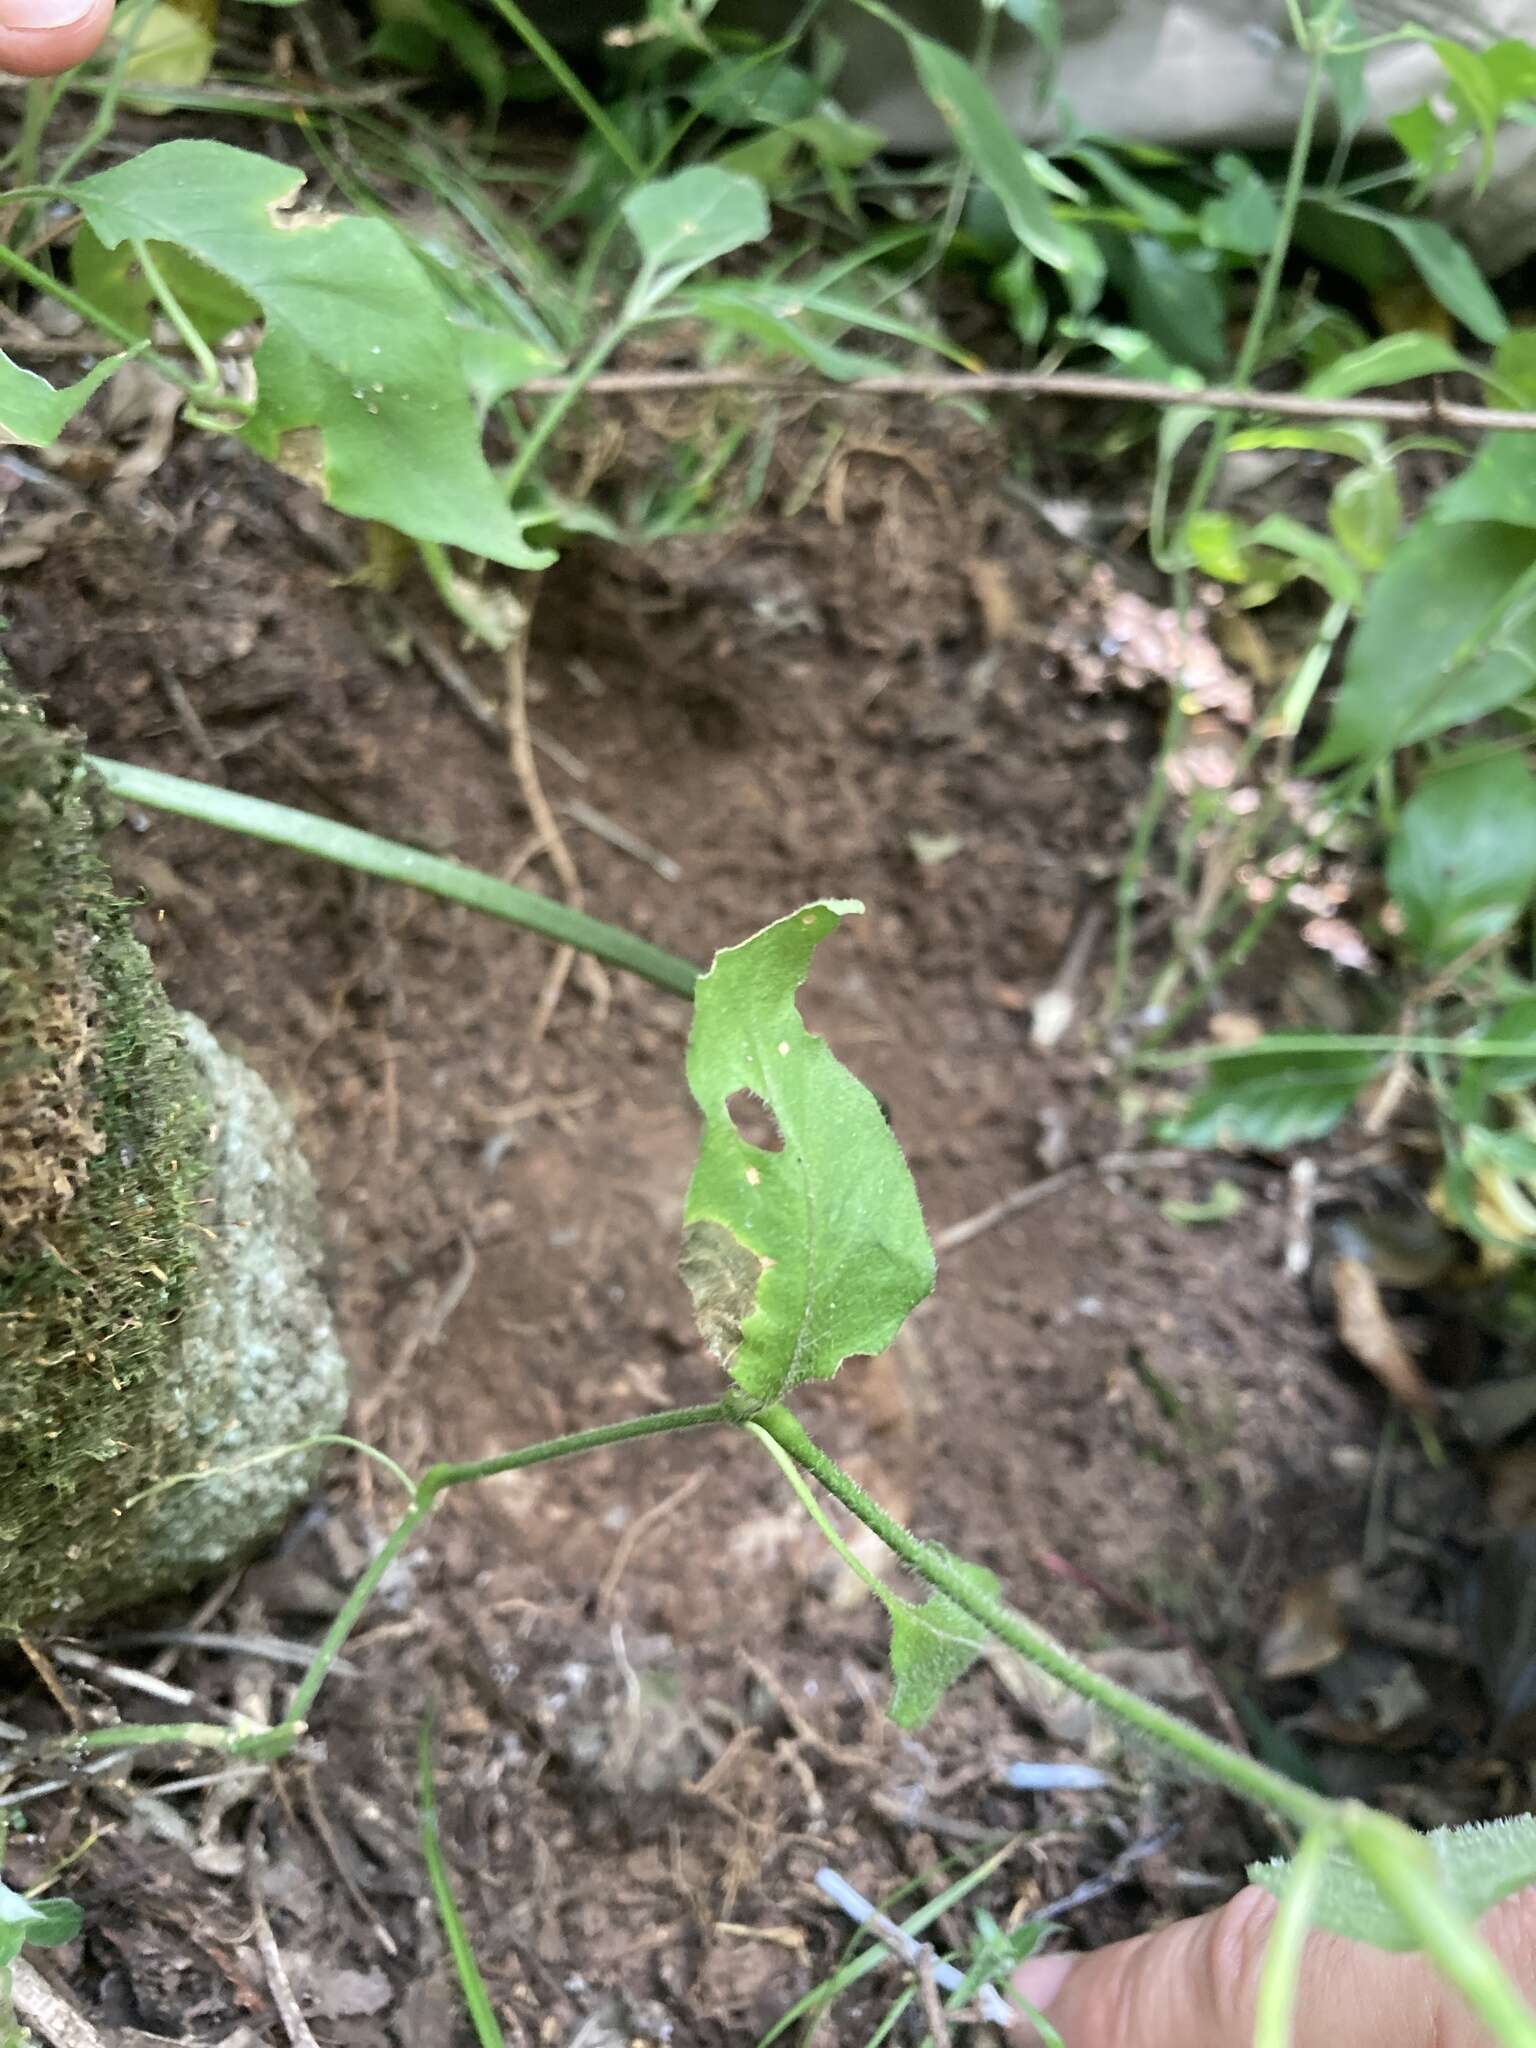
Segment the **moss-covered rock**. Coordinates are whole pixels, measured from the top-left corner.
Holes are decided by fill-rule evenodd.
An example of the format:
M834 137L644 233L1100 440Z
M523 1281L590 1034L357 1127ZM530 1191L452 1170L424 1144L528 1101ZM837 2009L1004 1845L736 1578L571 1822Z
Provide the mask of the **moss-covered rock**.
M313 1480L305 1460L269 1462L139 1498L167 1476L219 1467L337 1424L345 1404L345 1370L317 1279L319 1243L312 1185L286 1119L262 1082L217 1046L203 1026L172 1013L96 852L101 823L96 787L75 750L0 675L0 1635L43 1630L188 1582L255 1547Z

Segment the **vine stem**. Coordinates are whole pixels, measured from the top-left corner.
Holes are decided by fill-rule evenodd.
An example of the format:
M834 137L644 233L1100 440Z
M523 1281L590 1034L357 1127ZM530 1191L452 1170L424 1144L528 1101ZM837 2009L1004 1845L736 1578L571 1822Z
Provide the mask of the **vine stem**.
M723 1423L733 1416L730 1398L721 1401L645 1415L548 1440L479 1461L435 1464L419 1479L411 1506L354 1586L333 1621L293 1697L282 1724L267 1738L256 1737L247 1747L260 1754L266 1743L282 1735L288 1747L299 1733L331 1667L381 1582L447 1490L564 1458L659 1434Z
M772 1439L800 1468L868 1528L917 1576L946 1596L1001 1641L1084 1698L1179 1757L1192 1769L1306 1828L1329 1824L1336 1811L1333 1803L1104 1677L1072 1654L1038 1626L971 1582L944 1553L920 1540L874 1502L840 1465L817 1445L787 1408L769 1407L753 1418L758 1429Z
M1253 2048L1292 2048L1294 2018L1304 1946L1321 1888L1329 1850L1339 1834L1334 1825L1321 1825L1306 1831L1295 1855L1266 1946L1257 1995Z
M97 1748L139 1748L175 1742L268 1763L287 1755L304 1731L307 1717L333 1665L382 1581L449 1489L569 1457L657 1435L740 1421L742 1400L734 1392L715 1402L656 1412L543 1441L478 1461L434 1464L415 1482L410 1506L353 1585L309 1663L281 1721L276 1727L236 1730L211 1724L135 1724L99 1729L67 1737L51 1747L76 1753Z

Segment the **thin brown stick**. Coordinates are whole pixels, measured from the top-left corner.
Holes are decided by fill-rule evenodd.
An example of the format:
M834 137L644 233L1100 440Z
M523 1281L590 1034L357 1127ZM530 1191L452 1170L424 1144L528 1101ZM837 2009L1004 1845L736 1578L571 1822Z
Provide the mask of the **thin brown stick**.
M1375 420L1401 427L1427 429L1457 428L1472 432L1536 432L1536 411L1487 407L1434 397L1422 401L1365 396L1335 398L1225 386L1193 387L1085 372L1052 371L900 372L840 382L781 376L749 370L723 369L621 370L600 373L586 381L585 390L593 396L681 395L735 389L801 399L918 397L939 400L977 396L1077 399L1260 414L1313 421ZM570 387L570 377L533 379L519 390L530 396L556 396Z
M532 620L530 612L506 653L506 714L510 761L535 829L571 907L580 910L586 906L581 880L539 777L527 711L527 652ZM576 957L573 947L561 947L555 956L536 1007L530 1031L530 1042L539 1043L547 1029ZM584 954L581 970L600 1016L606 1013L611 997L611 986L600 964Z
M931 2048L952 2048L952 2039L939 1996L934 1974L935 1952L931 1945L925 1944L919 1949L915 1973L925 2020L929 2031Z
M640 1541L694 1493L708 1475L708 1468L703 1468L690 1475L682 1484L662 1499L653 1503L633 1520L621 1535L599 1587L595 1604L598 1615L608 1615L620 1581Z
M262 1876L264 1860L254 1825L247 1843L246 1876L255 1943L263 1964L275 2007L291 2048L320 2048L300 2006L267 1916L262 1895Z
M981 1211L937 1233L933 1242L940 1254L956 1250L1005 1221L1080 1180L1098 1174L1129 1173L1146 1170L1163 1170L1192 1164L1193 1156L1188 1150L1114 1151L1096 1160L1076 1162L1012 1191Z

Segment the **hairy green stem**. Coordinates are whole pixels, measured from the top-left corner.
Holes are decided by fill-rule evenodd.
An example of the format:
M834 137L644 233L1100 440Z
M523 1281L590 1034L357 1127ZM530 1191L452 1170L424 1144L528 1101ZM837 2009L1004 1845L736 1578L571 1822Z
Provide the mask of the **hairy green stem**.
M642 1416L578 1432L470 1463L439 1463L422 1475L411 1506L354 1586L330 1626L288 1707L284 1721L267 1742L281 1735L289 1747L303 1724L333 1664L380 1583L447 1489L644 1437L727 1421L728 1403L718 1402ZM246 1747L254 1753L264 1753L264 1738L257 1737Z
M135 259L151 291L195 363L202 379L200 395L216 401L223 397L219 368L212 351L189 317L165 277L145 240L135 237L131 244Z
M1297 1999L1303 1950L1321 1887L1328 1854L1338 1831L1330 1824L1308 1829L1292 1862L1265 1951L1258 1988L1253 2048L1292 2048L1294 2015Z
M449 858L433 855L317 815L237 793L221 786L175 776L97 756L87 756L90 765L117 797L244 834L387 880L415 887L501 918L634 973L672 993L691 998L699 971L693 964L615 926Z
M1536 2048L1536 2018L1495 1955L1446 1893L1428 1847L1408 1826L1389 1816L1351 1802L1341 1808L1340 1832L1352 1853L1414 1935L1422 1951L1454 1987L1503 2048Z
M1331 22L1309 30L1309 68L1279 204L1275 233L1233 369L1233 382L1244 387L1250 381L1269 328L1293 237L1324 88ZM1230 416L1216 423L1199 463L1183 515L1185 524L1203 508L1236 422Z
M770 1407L753 1418L760 1429L774 1439L802 1469L884 1542L912 1572L949 1598L997 1638L1082 1697L1182 1759L1190 1768L1306 1828L1327 1822L1334 1812L1332 1803L1108 1679L1071 1654L1042 1629L972 1583L951 1559L921 1541L875 1503L835 1461L817 1446L787 1408Z

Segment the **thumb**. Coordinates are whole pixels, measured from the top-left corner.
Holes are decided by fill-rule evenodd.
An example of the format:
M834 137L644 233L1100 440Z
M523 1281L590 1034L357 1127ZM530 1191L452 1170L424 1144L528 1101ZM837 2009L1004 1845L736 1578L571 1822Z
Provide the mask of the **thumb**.
M49 75L65 70L91 55L103 39L113 13L113 0L0 0L0 71L23 76Z
M1069 2048L1247 2048L1253 2033L1258 1984L1276 1903L1269 1893L1250 1887L1218 1912L1083 1956L1048 1956L1023 1964L1013 1985L1024 2002L1043 2013ZM1392 1954L1316 1932L1306 1944L1294 2029L1294 2048L1487 2048L1488 2037L1452 1989L1417 1956ZM1536 1985L1536 1890L1507 1899L1487 1916L1480 1930L1528 1997Z

